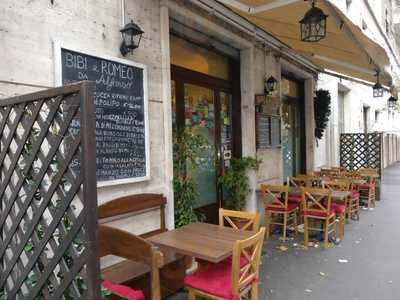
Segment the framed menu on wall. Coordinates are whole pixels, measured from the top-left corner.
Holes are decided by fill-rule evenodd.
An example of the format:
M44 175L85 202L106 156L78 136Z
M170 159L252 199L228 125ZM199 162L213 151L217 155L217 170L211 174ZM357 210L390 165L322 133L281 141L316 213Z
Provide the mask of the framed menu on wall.
M54 47L55 59L56 86L65 85L84 80L95 81L94 99L96 123L96 164L97 168L96 175L99 186L103 186L142 181L150 179L148 117L147 66L127 60L88 53L66 47L56 42ZM81 126L77 122L75 126Z
M280 105L281 105L279 97L269 97L265 95L256 95L255 101L256 109L256 139L257 149L264 149L277 147L281 147L281 120Z

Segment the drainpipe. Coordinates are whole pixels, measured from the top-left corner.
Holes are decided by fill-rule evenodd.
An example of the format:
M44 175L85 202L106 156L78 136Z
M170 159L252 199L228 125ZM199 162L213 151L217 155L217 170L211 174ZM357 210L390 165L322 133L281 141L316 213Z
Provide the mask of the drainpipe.
M125 0L121 0L121 28L124 28L125 24Z

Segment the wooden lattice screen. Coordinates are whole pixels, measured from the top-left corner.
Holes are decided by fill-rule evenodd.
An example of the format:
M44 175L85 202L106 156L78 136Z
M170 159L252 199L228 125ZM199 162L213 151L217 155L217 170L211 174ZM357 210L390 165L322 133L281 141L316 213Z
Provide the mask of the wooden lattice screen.
M89 82L81 83L0 101L0 225L0 299L99 299L99 265L96 248L97 214L96 178L93 91L94 85Z
M379 174L381 174L382 139L382 133L369 133L365 134L361 133L356 133L354 134L341 134L340 141L340 165L344 167L348 170L357 170L361 168L373 168L378 170Z

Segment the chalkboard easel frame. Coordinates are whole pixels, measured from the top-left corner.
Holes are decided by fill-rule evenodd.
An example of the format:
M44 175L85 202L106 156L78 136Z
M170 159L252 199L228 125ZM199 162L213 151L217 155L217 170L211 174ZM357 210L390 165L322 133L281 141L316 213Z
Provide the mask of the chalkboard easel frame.
M63 79L62 76L62 49L81 53L82 54L92 56L101 59L112 61L142 69L143 71L143 91L145 138L146 173L146 175L141 177L136 177L103 181L97 181L97 187L104 187L145 181L150 180L150 152L149 129L149 113L148 109L149 105L148 94L148 73L146 65L129 60L117 57L100 54L95 51L89 51L81 49L74 45L67 44L58 40L53 40L53 45L55 85L57 87L62 86Z

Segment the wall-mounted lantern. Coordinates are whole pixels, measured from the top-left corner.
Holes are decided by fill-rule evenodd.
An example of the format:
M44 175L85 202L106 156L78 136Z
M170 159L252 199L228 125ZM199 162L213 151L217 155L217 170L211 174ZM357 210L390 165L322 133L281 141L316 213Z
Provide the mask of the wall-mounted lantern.
M390 109L394 109L397 105L397 98L396 98L393 96L391 96L388 100L388 108Z
M278 83L276 79L272 76L268 77L270 78L265 77L264 88L264 92L266 95L270 95L277 90L277 87Z
M315 6L315 2L313 0L311 9L307 11L303 18L299 21L300 25L301 35L301 41L308 42L317 42L321 40L326 37L327 18L328 16L319 8Z
M125 56L130 52L132 53L134 49L138 48L143 34L144 32L138 25L131 20L131 22L125 25L123 29L120 30L123 40L123 41L120 47L120 51L123 56Z
M381 97L382 97L384 93L384 89L382 85L380 84L379 79L379 72L377 72L377 81L375 85L373 87L373 96L374 98Z

